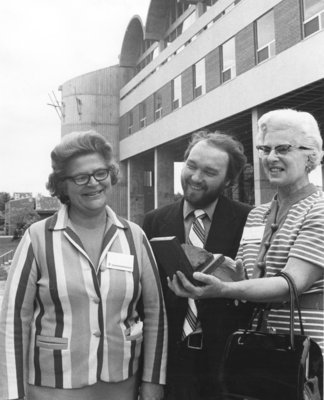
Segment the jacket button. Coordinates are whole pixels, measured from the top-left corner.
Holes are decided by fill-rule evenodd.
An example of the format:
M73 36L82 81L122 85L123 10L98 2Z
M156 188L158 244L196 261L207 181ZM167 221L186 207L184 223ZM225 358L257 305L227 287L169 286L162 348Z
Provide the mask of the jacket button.
M100 337L101 336L101 332L100 331L96 331L92 334L96 337Z
M93 298L93 302L96 304L99 304L100 303L100 299L98 298Z

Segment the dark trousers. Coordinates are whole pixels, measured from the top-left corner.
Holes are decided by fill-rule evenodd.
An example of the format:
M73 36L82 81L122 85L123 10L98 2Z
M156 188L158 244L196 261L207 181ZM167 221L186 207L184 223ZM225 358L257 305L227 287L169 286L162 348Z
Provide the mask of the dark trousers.
M212 349L202 348L201 350L189 349L186 341L179 344L175 350L171 352L168 364L168 375L165 400L216 400L220 399L219 392L219 386L217 382L217 374L211 367L210 358Z

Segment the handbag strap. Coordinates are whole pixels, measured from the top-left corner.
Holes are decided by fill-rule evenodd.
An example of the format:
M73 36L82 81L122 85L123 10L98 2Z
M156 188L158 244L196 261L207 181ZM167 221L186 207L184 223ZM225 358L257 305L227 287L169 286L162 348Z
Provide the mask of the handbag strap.
M294 281L290 274L286 272L282 271L275 276L280 276L284 278L288 284L289 292L289 298L290 320L290 347L293 351L294 347L294 337L295 333L294 324L294 319L295 305L298 312L299 321L301 334L304 335L304 329L302 321L297 289ZM271 302L270 304L264 305L259 304L254 310L252 317L250 320L249 325L245 331L252 330L252 325L254 320L257 319L257 325L255 331L260 331L262 323L264 318L264 314L266 310L271 310Z
M290 292L292 291L294 295L293 296L294 304L296 307L298 314L299 321L301 334L304 335L304 329L302 319L300 306L298 293L295 282L290 274L284 271L281 271L278 275L282 277L287 281L290 286ZM291 317L292 323L294 322L294 313Z
M290 346L293 351L295 347L294 344L294 319L295 299L295 293L293 287L292 282L289 276L288 276L284 273L280 273L277 275L282 277L287 281L289 290L289 294L290 300L289 299L290 313L290 324L289 322L290 327L289 332L290 330Z

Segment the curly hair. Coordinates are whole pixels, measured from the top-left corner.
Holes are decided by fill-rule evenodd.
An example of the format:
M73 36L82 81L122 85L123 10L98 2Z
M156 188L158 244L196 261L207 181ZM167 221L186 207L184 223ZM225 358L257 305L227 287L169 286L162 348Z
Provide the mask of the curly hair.
M69 204L69 199L65 192L64 179L66 175L66 167L71 160L79 156L96 153L102 156L105 161L110 172L111 182L112 186L118 182L119 167L113 160L112 147L108 141L101 135L94 131L89 131L73 132L63 137L60 143L55 147L51 153L52 168L52 172L49 176L46 186L52 196L56 196L63 204Z
M266 135L269 131L273 132L285 130L294 132L294 133L299 134L299 145L304 146L310 149L308 157L307 170L309 172L315 169L321 162L323 155L322 147L323 143L318 124L314 117L310 113L286 108L288 109L279 109L268 112L261 116L261 117L258 121L258 126L257 141L259 144L263 144Z
M184 154L184 160L186 161L192 148L200 141L205 141L209 145L221 150L227 153L229 158L228 166L227 171L226 178L230 186L234 184L244 167L246 163L247 159L244 153L244 148L242 144L235 138L227 134L222 133L218 131L212 132L203 130L194 133L188 146Z

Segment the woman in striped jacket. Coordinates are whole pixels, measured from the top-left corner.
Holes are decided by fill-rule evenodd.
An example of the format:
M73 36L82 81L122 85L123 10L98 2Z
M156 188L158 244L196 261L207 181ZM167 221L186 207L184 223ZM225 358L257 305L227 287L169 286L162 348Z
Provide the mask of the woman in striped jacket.
M193 276L206 285L201 287L194 287L179 273L183 286L179 285L176 276L169 285L177 295L196 298L213 297L231 298L259 302L281 302L281 308L271 311L268 317L268 327L274 331L286 333L289 329L289 311L282 302L288 299L288 287L284 278L275 275L282 270L288 272L294 280L301 297L302 316L306 334L314 338L324 351L323 275L324 267L324 196L322 191L309 182L309 173L319 165L323 156L322 147L322 140L317 122L311 114L288 109L267 112L258 121L257 148L266 174L271 184L277 187L277 192L271 202L257 207L250 212L243 233L236 263L238 269L245 269L250 279L237 282L223 282L212 276L197 273Z
M52 195L56 195L63 204L59 211L52 217L33 224L25 234L15 254L6 286L1 313L0 338L0 400L14 399L26 396L28 400L66 399L91 400L134 400L138 398L139 386L141 400L160 399L164 396L162 386L165 382L167 326L163 299L156 264L147 238L139 226L117 216L111 208L106 205L108 192L117 181L118 167L112 162L112 150L110 144L99 134L90 131L68 134L51 153L53 171L49 178L48 187Z

